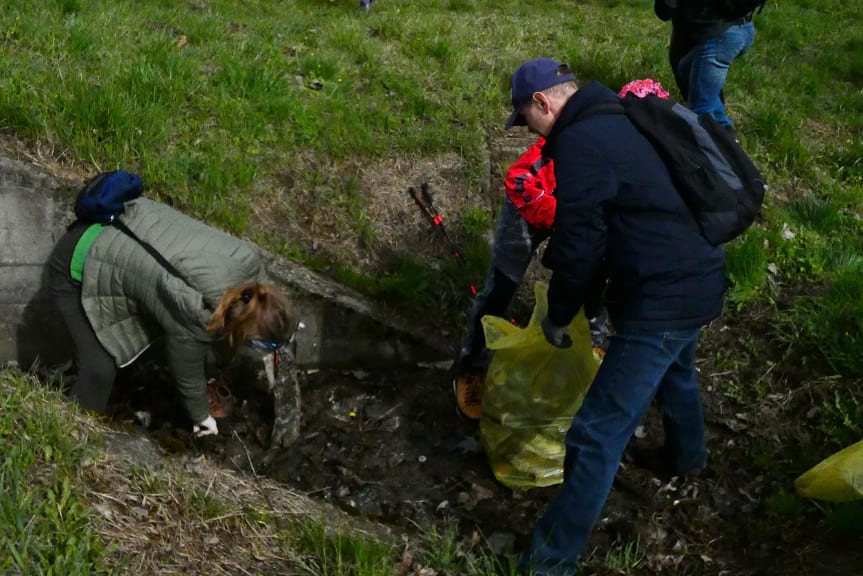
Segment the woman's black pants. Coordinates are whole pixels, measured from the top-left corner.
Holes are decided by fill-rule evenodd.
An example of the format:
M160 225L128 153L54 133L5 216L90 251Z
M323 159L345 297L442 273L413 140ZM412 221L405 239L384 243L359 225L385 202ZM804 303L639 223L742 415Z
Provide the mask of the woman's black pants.
M70 265L73 252L87 225L74 224L60 240L52 253L49 265L49 285L53 301L71 335L75 350L75 361L78 371L77 379L71 387L70 394L86 409L102 412L106 410L117 370L115 361L99 342L93 329L85 314L81 300L82 290L81 283L73 280L70 274Z

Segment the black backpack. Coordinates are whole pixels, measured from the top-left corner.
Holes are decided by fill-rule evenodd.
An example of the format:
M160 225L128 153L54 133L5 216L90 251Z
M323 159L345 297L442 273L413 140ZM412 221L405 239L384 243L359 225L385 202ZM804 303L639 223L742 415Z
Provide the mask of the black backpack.
M598 104L585 110L581 117L599 111L624 113L636 127L652 144L665 163L678 191L684 199L703 236L714 246L728 242L745 232L760 214L767 185L759 170L737 141L732 132L708 114L698 114L671 99L663 99L651 94L642 99L633 94L629 94L617 103Z
M760 15L766 0L719 0L717 5L723 16L730 20L734 20L745 17L757 10Z

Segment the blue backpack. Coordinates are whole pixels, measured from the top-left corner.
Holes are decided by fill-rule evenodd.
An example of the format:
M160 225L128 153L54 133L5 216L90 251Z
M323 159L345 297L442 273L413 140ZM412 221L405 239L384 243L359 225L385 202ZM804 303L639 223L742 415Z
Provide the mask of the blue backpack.
M183 275L163 256L152 246L137 236L119 217L124 211L126 203L141 196L143 189L141 176L121 170L99 174L86 184L79 193L74 206L77 222L112 225L136 241L158 262L171 274L185 281Z
M94 223L110 224L123 212L125 203L139 197L143 191L143 185L139 175L120 170L100 174L88 182L79 193L74 206L74 212L79 221Z

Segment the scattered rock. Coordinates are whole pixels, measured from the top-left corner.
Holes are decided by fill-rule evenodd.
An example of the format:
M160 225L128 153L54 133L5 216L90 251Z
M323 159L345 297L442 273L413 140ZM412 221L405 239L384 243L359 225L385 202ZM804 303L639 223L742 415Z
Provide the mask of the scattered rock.
M491 534L486 540L486 544L491 552L496 555L502 555L511 552L513 549L515 544L516 538L515 534L508 532L499 532L499 531Z

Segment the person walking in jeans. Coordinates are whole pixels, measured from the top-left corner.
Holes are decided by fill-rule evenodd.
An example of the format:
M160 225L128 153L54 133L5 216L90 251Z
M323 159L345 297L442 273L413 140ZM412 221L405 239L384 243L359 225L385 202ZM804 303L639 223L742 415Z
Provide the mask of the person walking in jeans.
M732 20L722 15L718 3L713 0L655 0L654 8L657 16L664 21L672 20L672 30L669 54L670 64L678 87L688 107L698 113L707 113L726 126L731 126L733 122L726 113L723 90L731 64L738 57L747 52L754 40L755 32L751 14Z
M557 348L571 345L566 327L588 299L598 278L608 280L604 302L614 328L603 362L567 434L563 485L537 524L520 566L523 573L551 576L570 576L603 507L627 444L655 397L663 416L666 456L675 473L692 474L706 466L705 434L700 394L696 378L695 355L701 327L720 314L726 288L724 248L710 245L698 231L660 156L625 115L601 110L619 97L597 81L580 88L568 66L547 57L526 61L512 76L511 100L514 110L506 126L524 125L547 140L541 153L554 161L557 203L553 227L542 263L552 271L548 294L548 313L541 323L545 338Z

